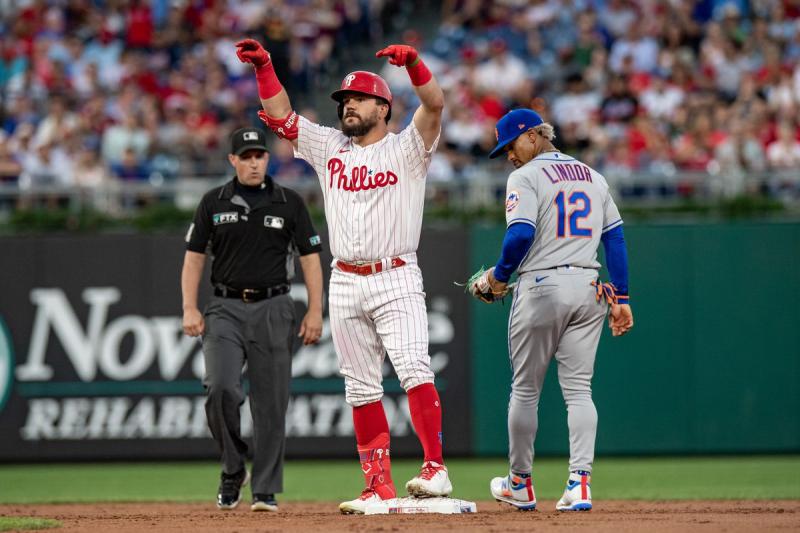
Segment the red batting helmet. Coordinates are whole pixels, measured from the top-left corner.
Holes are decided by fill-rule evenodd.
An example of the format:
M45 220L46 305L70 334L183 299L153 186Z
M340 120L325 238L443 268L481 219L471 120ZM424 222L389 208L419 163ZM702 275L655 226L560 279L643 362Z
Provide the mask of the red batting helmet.
M392 95L387 83L383 78L376 74L365 71L356 71L347 75L342 81L340 89L331 94L332 99L339 102L338 113L341 119L343 112L342 100L345 94L351 92L359 93L377 97L385 101L389 106L389 111L386 118L387 122L391 117L391 113Z

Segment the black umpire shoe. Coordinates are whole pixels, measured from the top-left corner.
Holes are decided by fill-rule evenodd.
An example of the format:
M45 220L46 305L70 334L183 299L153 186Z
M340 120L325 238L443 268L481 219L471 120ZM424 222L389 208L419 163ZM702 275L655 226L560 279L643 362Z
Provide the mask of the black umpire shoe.
M251 511L263 511L278 512L278 504L274 495L275 494L253 494L253 502L251 506Z
M225 474L224 471L221 475L221 480L217 497L217 507L224 510L234 509L239 503L241 499L241 490L248 482L250 478L249 473L245 468L241 471L232 475Z

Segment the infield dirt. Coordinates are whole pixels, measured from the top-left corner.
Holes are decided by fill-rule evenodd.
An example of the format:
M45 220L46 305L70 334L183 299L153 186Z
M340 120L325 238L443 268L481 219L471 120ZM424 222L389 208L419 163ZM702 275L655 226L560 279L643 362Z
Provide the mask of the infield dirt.
M507 532L511 531L566 532L573 528L595 532L707 532L800 531L800 501L667 501L663 502L623 501L598 502L591 512L559 513L554 510L554 501L539 501L539 511L521 512L493 501L478 501L478 513L469 515L401 515L365 516L340 515L336 503L314 502L282 502L279 513L251 512L245 501L233 511L219 511L210 503L149 503L0 505L0 515L51 518L61 521L63 526L55 531L66 533L82 531L124 533L162 531L196 533L276 531L353 531L360 532L413 530L417 532L450 530Z

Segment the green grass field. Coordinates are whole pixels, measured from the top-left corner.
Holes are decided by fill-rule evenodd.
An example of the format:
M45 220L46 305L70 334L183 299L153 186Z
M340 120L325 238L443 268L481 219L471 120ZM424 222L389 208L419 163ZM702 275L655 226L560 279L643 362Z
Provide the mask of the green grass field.
M0 516L0 531L38 530L43 529L56 528L61 526L61 523L55 520L31 517L8 517Z
M641 458L601 458L596 461L593 478L593 491L596 498L611 499L800 499L800 456L750 456L744 457ZM179 463L106 463L77 464L0 465L0 504L22 503L129 501L212 501L215 497L219 473L218 464L210 462L183 462ZM363 487L360 470L356 461L288 461L285 470L285 490L280 500L335 501L355 497ZM488 485L490 478L503 474L508 466L504 459L456 459L447 461L455 489L453 496L473 500L489 500ZM547 458L536 461L534 476L537 494L542 499L554 499L559 496L566 478L566 459ZM393 476L399 487L417 472L419 462L397 459L393 464Z

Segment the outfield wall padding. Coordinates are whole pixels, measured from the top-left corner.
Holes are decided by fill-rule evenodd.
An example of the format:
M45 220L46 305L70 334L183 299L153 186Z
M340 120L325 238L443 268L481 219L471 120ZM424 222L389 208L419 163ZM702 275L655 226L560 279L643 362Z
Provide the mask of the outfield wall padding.
M800 253L800 223L739 222L710 224L643 224L624 227L630 262L630 284L635 326L627 336L615 339L605 327L596 361L593 393L599 415L597 450L599 454L800 452ZM505 332L510 305L488 306L474 303L472 321L475 429L474 452L489 455L507 453L506 417L510 375ZM566 411L552 363L540 404L536 451L545 454L568 454ZM471 234L473 268L494 262L504 229L500 227L476 227Z
M217 453L205 427L199 343L180 334L181 306L179 284L183 247L181 235L114 234L0 237L0 461L52 460L214 458ZM799 223L740 222L708 224L643 224L626 226L635 326L628 336L613 339L605 328L597 358L594 396L599 414L597 449L599 454L800 453L800 234ZM510 301L490 306L473 301L452 281L463 281L478 267L496 262L504 227L475 225L469 228L424 228L419 255L427 294L432 360L444 406L444 449L451 455L506 455L507 447L506 413L511 381L506 332ZM289 416L287 454L291 457L355 457L352 422L327 325L321 345L296 351ZM553 366L549 371L540 406L536 453L548 455L568 453L566 414ZM393 454L418 458L421 454L402 389L387 362L385 404L393 435ZM299 314L305 311L304 286L297 281L292 290ZM250 434L249 406L244 404L244 434ZM326 286L331 256L323 254ZM207 301L209 290L204 281L201 301Z
M184 244L181 235L63 235L6 237L0 240L0 460L49 460L210 458L218 456L205 423L202 356L199 341L182 335L180 281ZM420 264L431 266L426 273L430 352L443 404L455 406L446 412L443 423L449 451L464 456L472 451L470 413L454 407L467 404L470 390L468 319L469 308L447 265L468 266L467 232L459 229L439 230L427 230L419 254ZM324 334L318 345L303 347L296 341L287 428L287 457L356 457L351 409L347 406L325 308ZM415 435L403 389L386 358L383 401L393 437L391 450L398 455L421 457L421 447ZM306 295L298 263L298 277L292 288L299 320L306 311ZM243 406L242 427L246 438L253 434L248 402ZM326 287L331 257L326 250L322 257ZM203 281L200 302L208 302L210 284Z

